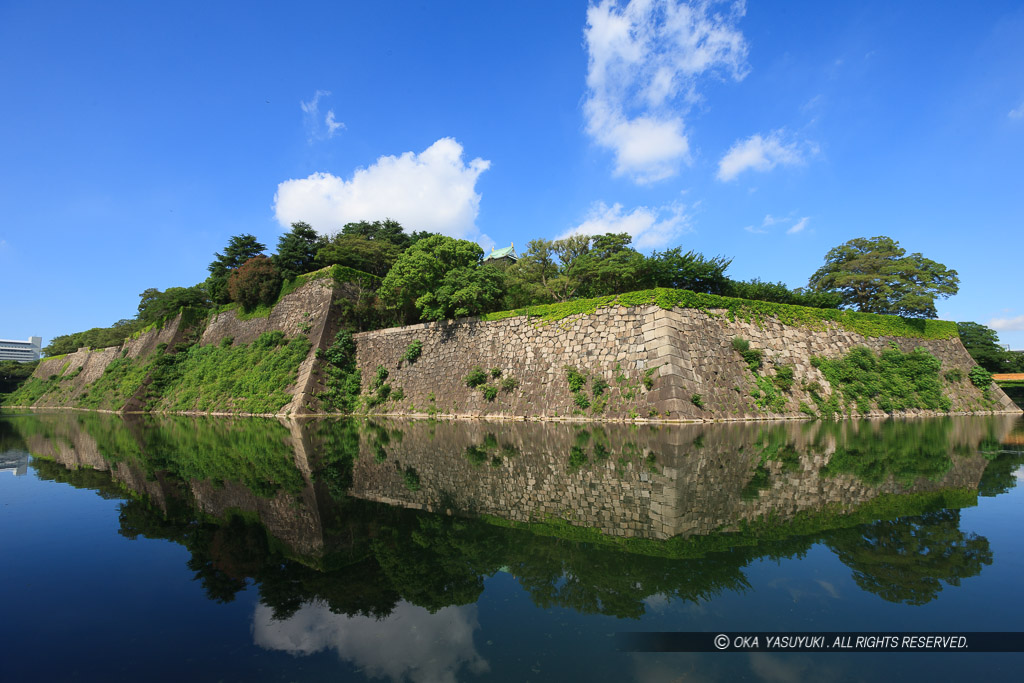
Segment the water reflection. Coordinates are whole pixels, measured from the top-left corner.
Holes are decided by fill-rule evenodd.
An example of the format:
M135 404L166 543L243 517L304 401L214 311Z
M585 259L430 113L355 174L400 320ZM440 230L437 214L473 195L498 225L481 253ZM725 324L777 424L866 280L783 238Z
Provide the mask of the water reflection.
M387 678L396 683L407 679L417 683L454 682L462 669L474 674L486 673L491 668L474 646L473 635L479 628L476 606L446 607L434 613L403 601L395 606L390 618L383 620L361 616L352 617L335 613L323 602L303 606L287 620L276 619L272 610L264 605L257 606L253 619L253 633L256 644L266 649L280 650L297 655L308 655L324 650L334 650L341 659L351 662L373 678Z
M229 602L251 582L259 587L261 606L254 617L259 644L300 654L333 648L341 657L396 680L413 674L400 660L380 658L358 634L395 624L445 624L447 636L408 647L444 649L429 676L441 678L487 665L472 648L473 610L487 578L502 570L514 577L537 605L635 619L662 601L701 603L719 594L749 589L744 569L756 560L801 556L820 542L849 567L858 586L888 601L920 606L993 562L987 538L961 532L959 509L1013 487L1023 454L1011 445L1014 417L998 416L897 422L807 423L644 427L473 423L234 420L203 418L130 418L97 414L25 415L0 421L7 439L31 451L37 476L92 489L107 497L132 496L120 506L121 535L172 540L190 551L189 567L212 600Z

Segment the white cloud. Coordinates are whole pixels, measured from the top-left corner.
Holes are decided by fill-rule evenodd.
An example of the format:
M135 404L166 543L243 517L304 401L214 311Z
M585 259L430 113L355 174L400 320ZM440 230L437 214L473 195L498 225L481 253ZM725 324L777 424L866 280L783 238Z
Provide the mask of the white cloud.
M479 175L490 167L490 162L477 157L467 164L463 160L463 147L452 138L441 138L421 153L407 152L399 156L382 156L370 167L357 169L348 180L326 173L315 173L304 179L292 179L280 183L274 200L276 219L285 228L295 221L305 221L323 234L334 232L349 222L390 218L399 222L408 230L429 230L460 238L472 239L479 234L475 224L481 196L474 188Z
M289 619L274 621L270 607L258 603L253 616L253 641L262 648L287 652L295 656L306 656L325 650L334 650L342 660L350 661L370 678L388 678L394 683L410 680L416 683L454 683L464 666L472 674L479 675L489 671L489 663L474 649L473 634L479 627L476 606L445 607L432 614L423 608L401 601L387 618L381 619L332 613L326 605L318 603L304 605Z
M808 223L810 218L808 217L803 217L792 226L786 230L786 234L796 234L804 230Z
M735 142L719 163L717 178L722 181L732 181L745 170L768 171L778 165L794 165L804 163L804 154L796 143L788 143L783 140L783 131L774 131L765 137L756 134L745 140ZM815 152L812 146L811 153Z
M307 134L307 140L311 145L315 140L330 139L338 129L344 129L344 123L336 121L334 110L328 110L321 124L321 118L319 104L320 98L330 96L330 91L317 90L309 102L301 101L300 106L304 114L304 123Z
M1024 315L1008 318L992 318L987 324L988 327L998 331L1024 331Z
M627 213L622 205L617 203L610 207L601 202L594 205L583 222L559 236L558 240L573 235L598 235L606 233L629 233L633 238L632 246L641 250L667 246L682 234L690 230L690 220L682 204L673 204L657 208L638 207Z
M750 225L744 227L744 230L753 234L769 234L772 230L773 226L793 223L786 230L786 234L796 234L804 230L810 221L810 217L802 217L794 223L795 211L787 216L777 217L770 214L766 214L760 226Z
M746 74L747 43L735 26L746 10L743 1L729 3L722 12L711 10L715 3L706 0L692 5L676 0L633 0L624 6L612 0L588 7L585 37L589 57L586 99L584 105L587 132L601 145L613 151L616 159L615 175L627 175L640 183L656 181L677 174L680 163L689 162L689 147L683 116L698 98L696 88L697 78L708 72L725 73L740 81Z
M1024 118L1024 102L1022 102L1020 106L1007 113L1010 118L1017 119Z

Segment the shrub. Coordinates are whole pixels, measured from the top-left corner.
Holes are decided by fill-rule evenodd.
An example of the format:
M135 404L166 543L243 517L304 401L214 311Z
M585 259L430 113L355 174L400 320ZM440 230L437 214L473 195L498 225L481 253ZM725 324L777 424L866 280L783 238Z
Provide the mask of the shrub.
M371 388L376 389L382 386L389 376L389 371L383 366L378 366L375 373L375 377L371 385Z
M592 381L591 389L592 393L595 398L603 394L604 392L609 386L608 382L602 378L598 377Z
M691 396L691 400L692 404L699 408L703 409L705 406L701 394L696 393Z
M280 274L270 258L262 255L258 255L248 260L232 273L228 280L228 291L232 301L238 302L246 311L250 311L260 305L270 305L274 303L281 289L282 280Z
M732 348L737 352L742 354L749 350L749 341L741 337L736 336L732 340Z
M475 366L466 376L464 379L467 387L474 388L483 384L487 381L487 375L480 366Z
M954 383L962 381L964 376L962 370L958 368L954 368L944 373L944 376L947 381Z
M742 352L741 355L749 368L752 372L756 372L761 367L762 361L762 351L757 349L749 349Z
M491 377L495 379L499 378L502 374L502 370L499 368L492 368L491 367L490 372Z
M642 381L645 388L649 391L653 388L654 380L653 376L658 366L656 366L646 370Z
M403 481L405 488L411 491L418 491L420 488L420 478L415 468L411 467L407 467L403 475Z
M989 387L992 381L992 373L979 366L975 366L969 371L968 376L973 385L979 388L985 388Z
M576 392L574 395L574 402L579 408L584 410L590 407L590 401L584 393L580 392Z
M564 366L569 387L571 392L576 393L580 391L585 385L587 381L587 377L581 373L574 367L566 365L568 366Z
M507 393L512 391L518 387L519 383L515 378L511 377L505 377L501 382L501 389Z
M411 342L407 347L402 358L408 362L413 363L421 356L422 350L422 342L418 339Z
M491 385L485 385L482 389L484 397L487 401L492 401L496 398L498 391L498 387Z
M789 392L793 384L794 370L793 365L782 365L776 367L776 373L773 379L776 386L783 391Z

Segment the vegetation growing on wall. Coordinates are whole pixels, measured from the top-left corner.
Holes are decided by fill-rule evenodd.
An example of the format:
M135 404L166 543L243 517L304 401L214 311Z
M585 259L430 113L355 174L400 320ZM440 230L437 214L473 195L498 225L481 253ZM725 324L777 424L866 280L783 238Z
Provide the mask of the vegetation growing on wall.
M323 360L326 390L316 395L325 410L350 413L356 409L361 389L361 372L356 364L355 353L356 348L351 331L341 330L336 335L331 345L325 350L318 350L317 357Z
M812 357L811 364L819 369L832 386L834 399L842 398L841 411L851 414L855 410L864 415L876 407L888 413L916 409L947 411L951 408L951 400L943 394L940 376L941 362L922 347L905 354L893 345L876 356L868 347L856 347L840 358L829 359L819 356ZM825 403L815 391L812 396L826 418L839 407L836 400L829 404Z
M754 301L688 291L658 288L616 295L534 306L483 315L483 320L498 320L518 316L536 317L543 322L558 321L574 315L592 314L601 308L616 306L626 307L656 305L667 310L677 307L696 309L713 316L722 315L729 319L762 324L770 317L774 317L784 324L815 329L826 329L830 322L844 329L870 337L888 336L933 339L948 339L957 337L956 323L928 319L906 318L842 310L812 308L760 301Z
M171 354L158 354L153 361L155 366L151 384L150 405L155 409L174 411L217 411L259 413L276 413L293 399L285 390L296 381L299 366L309 352L310 342L303 336L287 339L280 330L263 333L253 343L225 347L209 345L203 346L195 345Z

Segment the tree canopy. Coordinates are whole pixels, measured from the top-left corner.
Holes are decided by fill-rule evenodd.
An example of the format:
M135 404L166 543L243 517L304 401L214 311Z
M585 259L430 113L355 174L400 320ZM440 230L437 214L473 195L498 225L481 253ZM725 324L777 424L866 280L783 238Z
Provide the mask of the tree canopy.
M991 372L1004 373L1024 372L1024 354L1007 351L1000 345L996 331L986 326L972 322L959 322L957 326L960 338L965 348L978 365Z
M223 253L215 253L215 259L208 267L210 275L207 281L207 288L210 298L216 303L220 304L229 303L231 299L228 290L228 280L232 272L253 257L261 254L267 248L251 234L242 234L230 237L228 244Z
M228 283L228 288L232 301L238 302L246 310L250 310L262 304L271 305L280 293L282 281L279 273L270 258L262 255L257 255L248 260L237 269L231 273Z
M424 320L434 320L480 314L496 309L503 295L503 274L491 266L482 266L483 249L474 242L436 235L418 241L401 254L382 282L379 293L381 299L388 308L402 312L409 321L414 308Z
M808 287L815 292L838 292L842 297L842 305L862 311L882 314L932 318L936 317L935 299L948 297L957 293L959 282L956 271L916 253L908 255L899 243L888 237L881 236L872 238L856 238L830 250L825 257L825 264L812 275Z
M292 230L279 237L277 251L273 257L273 261L283 280L290 280L299 275L315 270L317 266L317 252L325 242L310 225L304 222L296 222L291 224Z

